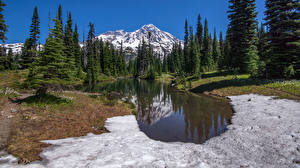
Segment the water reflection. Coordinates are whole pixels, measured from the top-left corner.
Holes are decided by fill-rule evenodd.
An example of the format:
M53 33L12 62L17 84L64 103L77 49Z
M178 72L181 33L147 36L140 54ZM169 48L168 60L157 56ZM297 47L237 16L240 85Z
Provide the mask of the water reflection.
M197 96L190 94L180 92L162 83L156 81L130 80L122 80L102 86L97 87L98 90L116 91L121 92L126 95L132 95L138 111L137 118L140 129L148 136L153 139L169 142L175 142L179 141L184 142L202 143L206 140L214 136L217 136L225 131L232 114L231 108L229 104L220 100L213 99L205 96Z

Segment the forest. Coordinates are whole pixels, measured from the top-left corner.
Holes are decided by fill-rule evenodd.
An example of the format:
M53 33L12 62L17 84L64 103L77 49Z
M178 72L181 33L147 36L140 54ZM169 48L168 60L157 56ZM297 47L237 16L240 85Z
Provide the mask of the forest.
M68 11L66 23L62 19L62 8L60 4L55 19L49 18L49 34L44 45L40 45L40 20L37 6L34 8L30 30L30 36L26 40L20 54L15 54L2 46L0 56L0 71L9 70L28 69L29 71L25 86L31 88L39 88L37 94L45 94L49 86L58 85L67 85L75 81L80 81L92 87L105 76L112 77L131 77L147 79L154 79L164 73L170 73L181 79L190 76L200 79L203 73L214 71L227 71L238 74L250 74L252 78L273 79L300 79L300 45L299 2L291 0L283 1L266 0L265 23L258 23L255 0L247 1L237 1L231 0L228 12L229 23L226 34L217 31L209 32L208 27L208 20L204 18L204 27L199 13L195 32L192 25L185 21L184 30L185 34L183 44L174 44L172 52L161 55L154 53L151 44L151 32L148 33L148 37L140 42L135 59L127 60L122 45L118 48L107 42L95 38L95 30L93 22L88 25L90 29L86 40L84 35L81 43L79 39L78 25L73 23L72 13ZM0 9L0 40L5 43L7 28L3 14L5 5L1 0Z

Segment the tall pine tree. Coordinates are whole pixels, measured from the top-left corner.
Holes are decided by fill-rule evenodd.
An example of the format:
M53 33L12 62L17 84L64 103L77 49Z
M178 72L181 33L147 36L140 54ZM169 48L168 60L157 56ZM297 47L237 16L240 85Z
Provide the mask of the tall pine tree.
M289 78L293 77L300 78L300 21L300 4L299 0L266 0L266 10L265 12L266 18L265 18L268 31L267 36L268 43L268 47L270 50L268 57L270 58L270 62L267 65L267 72L269 77L276 78Z
M255 4L255 0L229 0L230 4L228 13L230 13L228 17L230 21L229 26L230 33L229 35L231 48L232 62L232 68L238 68L241 72L245 72L255 74L257 71L257 64L258 60L257 49L255 44L256 36L256 31L257 23L256 18L257 14L255 11L256 6Z
M38 88L36 95L40 97L44 97L48 89L52 85L60 85L65 83L70 80L70 78L67 69L65 52L64 51L65 49L62 37L63 32L61 30L62 25L61 24L57 17L55 20L54 18L55 26L51 31L50 35L47 40L45 45L44 50L39 59L33 65L30 69L29 75L26 82L30 83L31 87Z

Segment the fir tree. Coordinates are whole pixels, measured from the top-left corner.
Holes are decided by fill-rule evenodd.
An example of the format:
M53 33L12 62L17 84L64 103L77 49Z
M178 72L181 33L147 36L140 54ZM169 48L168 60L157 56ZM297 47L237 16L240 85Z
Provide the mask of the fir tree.
M229 25L230 33L230 37L229 35L230 40L232 60L232 68L239 68L240 72L246 72L254 74L257 70L257 64L258 58L257 53L257 49L255 45L256 31L257 24L256 19L257 14L255 11L256 6L255 5L255 0L244 0L238 1L234 0L230 0L230 10L228 11L229 15L228 17L230 21Z
M1 46L0 47L0 71L3 71L7 69L7 58L6 51L5 47Z
M30 37L27 39L26 40L22 49L21 59L21 63L22 69L26 69L30 67L31 65L35 60L38 56L38 43L40 36L40 21L37 7L35 7L34 10L32 18L32 22L30 28Z
M216 30L214 27L214 36L213 40L212 49L213 50L212 53L215 65L217 68L220 64L220 53L221 55L218 41L217 39Z
M93 41L95 37L95 33L94 24L90 23L89 26L90 28L88 36L87 47L87 73L86 80L90 87L91 85L91 87L95 86L97 80L97 76L95 63L95 54L94 43Z
M222 31L221 30L219 37L219 43L220 53L219 64L219 68L222 69L224 68L224 56L225 58L224 53L224 44Z
M38 41L40 37L40 21L38 12L38 8L36 7L35 6L32 19L32 23L30 27L30 41L31 49L35 51L37 51Z
M5 24L4 15L2 13L4 9L2 8L6 6L6 4L1 1L3 0L0 0L0 40L4 43L6 41L7 37L5 35L7 31L7 25Z
M189 33L188 26L188 22L186 19L185 24L185 29L184 44L184 70L187 72L189 68L189 61L190 63L189 56Z
M63 25L62 12L62 8L61 4L59 4L58 11L58 19L60 22L62 26L61 29L62 33L63 31ZM63 37L63 34L62 35Z
M197 29L196 36L198 40L198 44L199 50L200 50L202 46L203 36L203 26L201 22L201 17L199 13L197 21Z
M30 69L30 72L27 80L31 85L31 87L38 88L36 95L40 97L44 97L49 87L54 84L57 85L57 84L62 85L70 79L67 69L66 71L66 57L64 51L65 49L62 37L61 24L57 17L55 20L54 18L55 25L50 34L46 42L43 53L42 53L40 58L33 65Z
M12 70L16 70L17 68L17 60L14 55L12 49L10 48L8 52L7 59L7 69Z
M271 60L267 64L267 72L271 78L289 78L293 77L300 78L300 25L299 21L300 19L299 4L300 4L298 0L266 0L266 10L265 12L266 18L265 18L268 31L267 36L269 52L268 56Z
M64 41L65 47L65 53L67 57L67 62L70 75L74 76L76 72L75 71L75 61L74 50L73 33L73 28L71 12L68 12L67 17L67 23L65 27Z
M79 44L79 40L78 27L76 23L75 25L75 29L73 33L73 51L75 60L76 74L77 78L81 78L83 77L82 66L81 49Z
M201 65L202 71L207 71L211 70L213 64L212 51L211 42L211 38L208 31L208 23L206 18L205 21L204 33L203 42L202 55Z

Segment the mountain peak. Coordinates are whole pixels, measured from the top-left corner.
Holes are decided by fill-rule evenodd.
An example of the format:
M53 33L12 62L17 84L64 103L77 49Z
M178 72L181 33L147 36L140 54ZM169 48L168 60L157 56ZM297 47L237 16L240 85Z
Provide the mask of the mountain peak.
M144 25L141 29L150 30L154 30L155 29L159 30L155 25L151 24L146 24L148 25Z
M155 53L162 55L166 53L170 53L174 44L177 43L181 42L181 41L169 33L161 30L156 27L155 25L151 24L146 24L139 29L133 32L126 32L122 30L115 31L111 31L101 34L96 38L101 39L104 41L107 41L111 43L116 47L118 48L120 47L122 42L123 42L123 47L132 51L136 54L137 49L143 38L144 39L148 39L148 32L152 33L150 42L152 46Z

